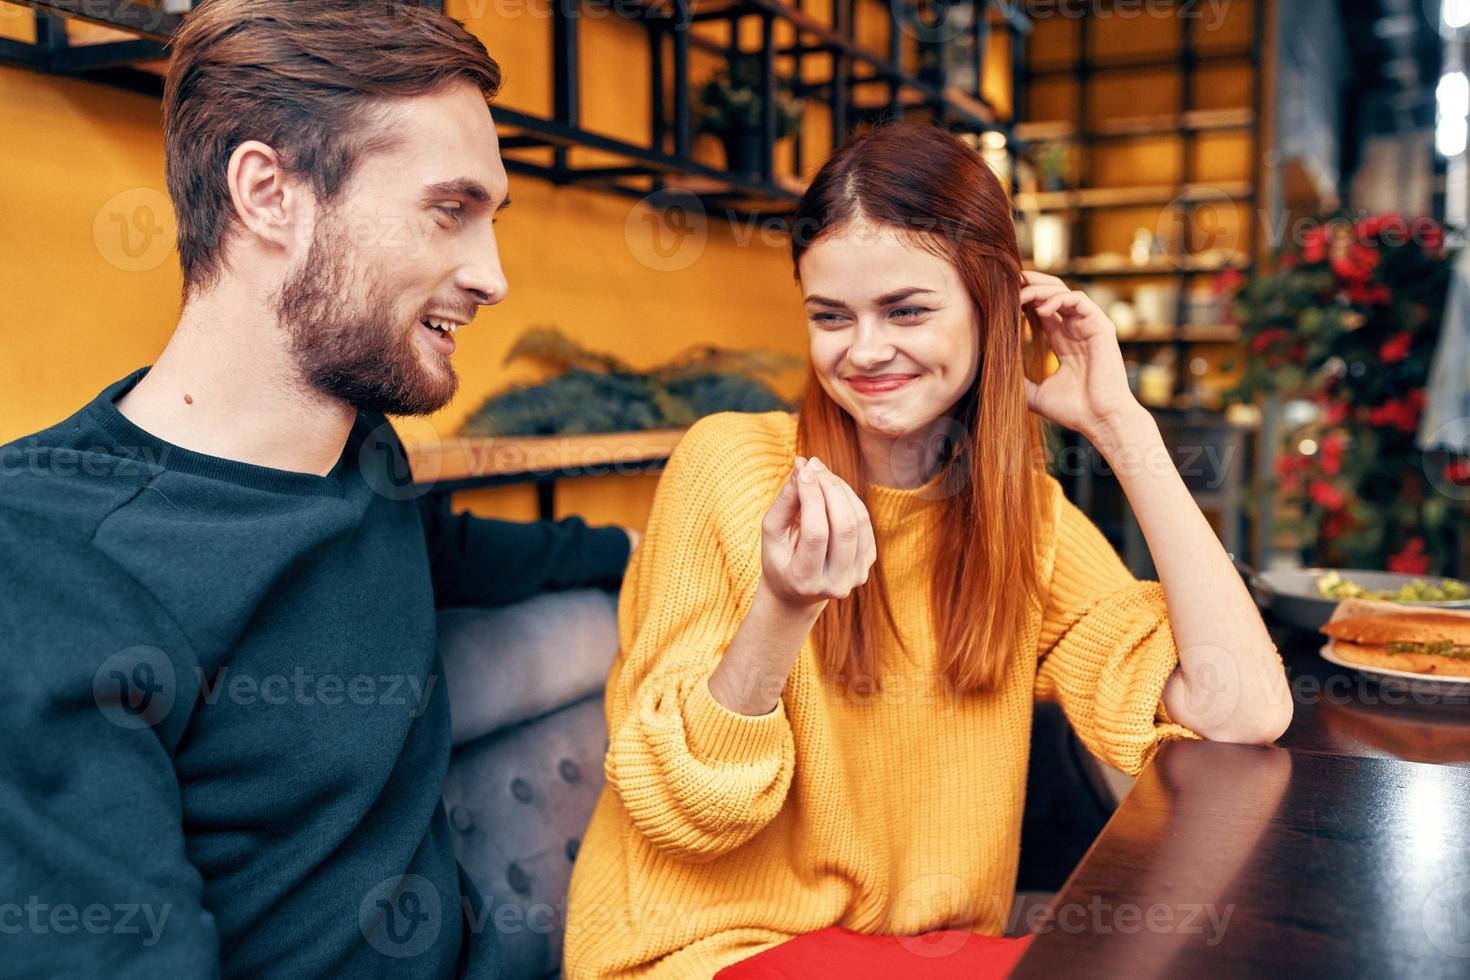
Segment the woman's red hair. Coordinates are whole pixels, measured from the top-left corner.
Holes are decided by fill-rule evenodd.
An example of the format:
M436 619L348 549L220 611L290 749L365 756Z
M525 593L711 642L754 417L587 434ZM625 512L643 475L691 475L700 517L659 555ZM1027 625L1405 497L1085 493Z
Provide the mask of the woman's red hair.
M798 277L801 255L824 236L857 220L899 229L955 266L978 311L980 356L976 380L951 410L950 443L941 456L942 534L935 542L931 599L940 671L953 692L962 693L993 688L1002 679L1029 602L1040 594L1035 543L1041 526L1039 472L1044 472L1040 426L1026 404L1023 375L1039 382L1047 355L1041 333L1033 319L1029 339L1019 300L1021 266L1009 198L980 155L952 134L933 126L897 125L875 129L855 139L826 162L803 197L792 227L792 249ZM877 636L893 623L886 584L877 565L869 584L830 604L815 627L815 644L828 677L879 684ZM866 500L867 481L854 420L825 391L810 368L798 418L798 453L819 458Z

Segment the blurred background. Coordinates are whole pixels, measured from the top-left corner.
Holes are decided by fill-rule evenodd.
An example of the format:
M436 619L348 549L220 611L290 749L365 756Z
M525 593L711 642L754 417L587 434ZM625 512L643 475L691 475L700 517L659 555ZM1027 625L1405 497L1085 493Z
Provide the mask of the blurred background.
M1086 289L1115 321L1136 395L1157 414L1181 470L1230 551L1260 569L1314 564L1452 575L1470 572L1469 317L1456 268L1466 208L1467 0L1073 0L928 3L893 0L447 0L442 7L484 39L507 81L493 107L517 203L498 226L511 294L459 336L460 396L433 418L401 420L419 478L456 486L462 505L489 516L581 513L593 521L643 526L660 463L684 426L709 410L774 408L795 401L805 357L805 323L790 263L786 221L806 181L852 130L901 118L938 124L962 134L1011 188L1024 260ZM181 284L164 181L159 101L168 40L190 2L0 1L0 277L10 314L0 323L0 443L60 421L109 383L155 358L176 320ZM1054 472L1141 575L1153 574L1142 538L1108 468L1075 436L1054 433Z

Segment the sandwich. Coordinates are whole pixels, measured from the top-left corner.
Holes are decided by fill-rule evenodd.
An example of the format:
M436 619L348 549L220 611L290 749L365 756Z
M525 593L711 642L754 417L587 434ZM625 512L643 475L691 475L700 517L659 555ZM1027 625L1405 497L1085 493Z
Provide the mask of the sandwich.
M1320 630L1332 638L1334 651L1344 660L1357 664L1417 673L1470 677L1470 617L1426 611L1398 614L1382 614L1349 616L1327 623Z

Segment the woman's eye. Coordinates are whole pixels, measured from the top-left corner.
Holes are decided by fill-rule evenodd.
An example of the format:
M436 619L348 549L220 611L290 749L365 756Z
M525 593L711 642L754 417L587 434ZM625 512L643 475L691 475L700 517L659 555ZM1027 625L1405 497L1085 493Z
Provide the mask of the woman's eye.
M819 325L829 327L839 326L845 319L842 314L834 313L819 313L812 313L810 319Z
M915 319L929 311L925 308L915 307L899 307L894 309L890 312L890 316L896 319Z

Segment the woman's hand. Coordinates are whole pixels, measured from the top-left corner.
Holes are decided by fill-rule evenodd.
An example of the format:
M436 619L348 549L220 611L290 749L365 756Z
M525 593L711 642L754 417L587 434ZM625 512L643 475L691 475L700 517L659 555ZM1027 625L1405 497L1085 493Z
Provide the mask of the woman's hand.
M869 514L856 493L817 459L797 458L795 467L762 521L762 572L751 607L707 683L716 702L747 716L765 715L775 708L807 636L830 599L844 597L867 580L877 552Z
M1029 306L1059 360L1059 369L1038 384L1025 379L1028 406L1043 417L1083 434L1095 442L1131 414L1143 408L1131 393L1114 324L1090 298L1080 291L1069 289L1061 279L1029 270L1023 273L1024 285L1019 294L1023 310Z
M867 582L877 551L869 514L857 494L815 457L808 461L798 456L795 467L762 521L762 585L776 598L795 608L824 605L829 599L847 597L854 588Z

